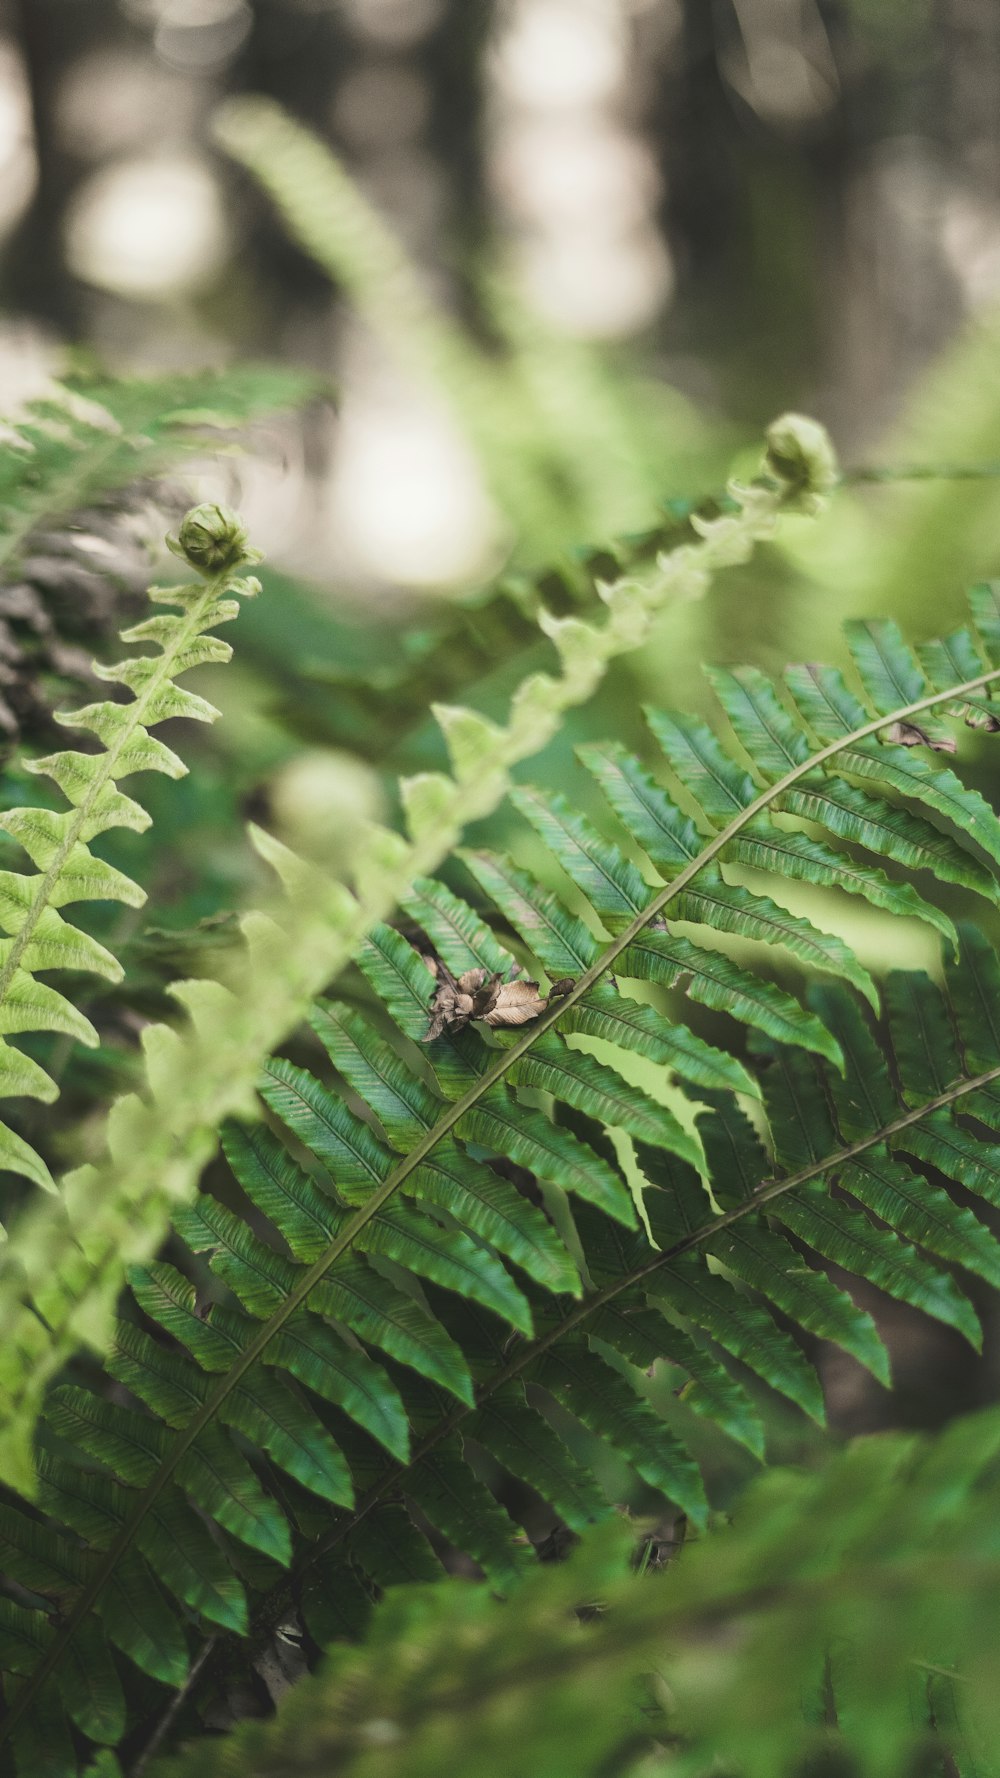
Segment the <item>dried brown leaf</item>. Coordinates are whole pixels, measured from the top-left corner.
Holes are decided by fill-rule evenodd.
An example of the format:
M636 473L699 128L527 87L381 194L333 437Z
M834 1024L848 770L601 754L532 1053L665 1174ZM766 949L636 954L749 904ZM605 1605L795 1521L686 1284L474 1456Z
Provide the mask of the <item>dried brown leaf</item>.
M887 725L882 734L885 741L908 747L922 745L941 753L953 754L957 752L957 743L953 737L945 735L931 735L914 723L898 720Z
M499 985L491 1008L476 1015L484 1018L486 1023L494 1028L508 1028L522 1026L535 1018L546 1009L547 1001L540 993L537 983L528 981L515 981Z
M482 1020L492 1028L516 1028L531 1022L545 1010L549 1002L541 993L537 982L520 980L515 973L506 982L501 973L491 974L482 968L469 969L456 978L439 958L425 955L425 961L438 982L430 1010L429 1024L423 1042L431 1042L444 1033L458 1031L474 1020ZM558 998L573 986L573 977L553 984L550 998Z

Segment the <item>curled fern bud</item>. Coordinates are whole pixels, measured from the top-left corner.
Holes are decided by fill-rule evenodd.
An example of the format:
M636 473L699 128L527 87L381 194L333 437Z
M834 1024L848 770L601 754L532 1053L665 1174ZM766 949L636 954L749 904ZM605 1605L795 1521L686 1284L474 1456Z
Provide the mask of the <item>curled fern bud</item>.
M835 452L825 428L816 420L794 413L787 413L769 425L766 436L767 447L763 467L765 473L788 486L800 510L813 511L836 484L839 472Z
M178 534L167 539L168 545L173 552L203 574L215 574L244 563L260 560L259 553L249 547L247 529L240 515L231 509L216 503L203 503L189 510L182 521Z

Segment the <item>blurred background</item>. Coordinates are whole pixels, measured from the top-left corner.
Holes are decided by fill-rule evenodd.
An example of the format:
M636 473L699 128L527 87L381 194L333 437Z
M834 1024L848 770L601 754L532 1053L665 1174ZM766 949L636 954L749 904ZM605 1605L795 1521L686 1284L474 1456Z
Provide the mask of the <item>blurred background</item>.
M326 822L332 834L363 814L393 815L395 774L441 763L440 739L425 713L431 696L498 712L527 667L545 662L524 589L567 607L722 490L731 465L752 474L766 421L792 407L825 420L848 468L937 466L934 479L855 480L819 523L794 519L749 568L725 575L702 604L667 614L643 656L621 664L531 774L586 798L572 744L607 733L642 747L641 701L711 708L700 660L844 659L838 628L845 615L894 615L916 640L961 622L965 584L1000 572L1000 14L996 0L0 0L0 409L9 418L67 367L162 375L268 360L310 373L310 399L253 425L238 456L208 456L154 496L159 511L199 494L239 502L268 561L264 598L240 619L236 664L207 689L224 710L184 784L149 787L155 838L122 837L123 864L147 884L166 935L138 935L129 982L156 982L160 944L175 962L183 933L197 950L256 885L242 826L248 813ZM275 101L325 142L410 260L389 291L345 193L322 210L310 253L243 162L273 163L268 139L235 155L219 109L248 94ZM896 1416L918 1422L995 1393L995 1354L979 1366L928 1321L899 1315ZM926 932L804 890L800 907L848 938L868 967L938 966ZM838 1357L828 1371L834 1417L847 1429L878 1423L887 1406L880 1390ZM973 782L996 794L996 740L966 731L959 742ZM80 646L110 649L120 610L80 623ZM93 1069L121 1070L114 1045L82 1067L77 1110L94 1091Z
M558 355L571 345L625 408L614 445L592 472L590 539L650 522L655 499L714 486L734 448L783 407L803 406L828 422L847 461L869 455L966 320L1000 301L1000 14L991 0L85 0L3 0L0 4L0 382L8 406L62 342L90 348L115 369L162 369L281 355L332 376L341 390L336 420L315 424L302 460L269 475L257 522L272 553L355 594L359 589L466 586L496 567L509 543L458 428L398 371L211 138L211 116L227 94L268 93L328 140L426 272L442 305L487 341L514 333L550 426L572 430L573 387L558 389Z

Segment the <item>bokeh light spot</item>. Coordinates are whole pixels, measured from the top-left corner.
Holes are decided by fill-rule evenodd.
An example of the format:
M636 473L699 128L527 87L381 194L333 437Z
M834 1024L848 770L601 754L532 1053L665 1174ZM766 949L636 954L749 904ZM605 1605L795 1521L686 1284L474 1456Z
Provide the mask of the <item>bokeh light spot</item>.
M499 92L506 100L541 109L563 106L594 106L604 104L617 93L625 74L625 41L618 9L599 0L519 0L505 16L508 22L496 50L494 78Z
M37 173L33 144L29 95L22 61L11 42L0 39L0 235L9 232L26 208L34 189Z
M358 33L376 42L398 48L407 47L420 41L438 24L442 11L442 0L344 0L344 10L350 23Z
M229 236L217 183L206 164L194 158L165 156L144 160L131 160L101 169L82 187L67 220L67 256L73 272L88 282L126 296L151 299L188 292L209 280L227 255Z
M232 59L243 45L253 26L253 14L246 0L163 0L154 36L154 47L161 60L171 67L186 71L216 71Z
M366 382L345 398L340 418L340 440L330 508L330 524L337 543L361 571L377 579L404 586L434 587L473 580L491 565L499 526L469 453L446 419L417 396L410 396L397 385Z
M674 278L671 256L656 227L648 223L619 236L596 235L586 228L562 230L523 244L518 253L522 283L535 308L553 324L575 337L600 339L626 335L651 323L672 294Z

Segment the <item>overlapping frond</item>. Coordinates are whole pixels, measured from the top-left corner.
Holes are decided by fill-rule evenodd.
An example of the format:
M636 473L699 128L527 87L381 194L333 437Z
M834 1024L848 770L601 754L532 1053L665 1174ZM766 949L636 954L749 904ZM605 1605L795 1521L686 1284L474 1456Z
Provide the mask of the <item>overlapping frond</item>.
M65 750L26 763L27 769L52 779L69 808L15 807L0 814L0 829L13 838L34 867L33 873L6 869L0 877L0 1098L27 1096L49 1102L58 1096L56 1083L40 1064L8 1040L28 1032L51 1031L93 1046L99 1037L91 1023L64 995L39 977L55 971L93 972L114 981L121 978L121 965L105 947L65 918L60 909L78 902L115 901L136 908L146 900L142 888L91 850L91 843L112 828L146 829L151 819L140 803L119 788L119 780L147 770L178 778L188 770L180 757L149 731L170 718L212 721L217 713L205 699L177 686L176 677L203 662L226 662L233 650L211 631L236 617L240 598L257 592L259 583L237 573L260 558L248 546L242 525L219 507L194 508L182 524L177 552L200 577L187 585L151 588L151 600L180 610L150 618L122 632L125 643L153 644L155 652L134 655L111 666L95 665L96 674L132 694L130 701L105 700L57 715L63 725L90 732L99 745L95 750ZM0 1165L50 1190L55 1189L45 1161L15 1132L0 1123Z
M311 658L301 666L305 682L282 706L283 721L293 731L356 751L363 744L367 758L390 758L432 721L430 712L434 704L479 703L485 680L543 651L538 621L543 608L560 617L588 614L599 607L600 586L629 573L645 571L659 553L697 541L697 525L734 509L728 495L697 500L669 499L662 503L657 522L641 533L616 536L607 543L551 560L538 574L508 570L465 602L433 600L419 612L419 627L397 659L386 660L386 636L373 637L369 661L354 666L333 658Z
M826 1769L890 1773L930 1770L994 1774L998 1718L993 1659L997 1573L994 1530L999 1418L991 1411L956 1422L936 1445L899 1434L865 1438L814 1470L774 1470L755 1483L736 1510L735 1523L696 1543L658 1573L656 1539L645 1543L654 1569L636 1577L634 1536L621 1523L591 1531L566 1563L539 1569L507 1603L460 1579L394 1589L374 1618L362 1647L341 1645L281 1703L273 1720L243 1724L225 1741L204 1742L156 1768L157 1778L261 1778L292 1769L303 1778L424 1778L428 1772L474 1771L478 1778L507 1778L513 1749L524 1770L571 1771L578 1778L698 1775L717 1770L753 1778ZM946 1625L940 1624L943 1587L949 1599Z
M70 1651L112 1632L107 1601L126 1554L147 1616L128 1657L152 1680L175 1685L187 1626L215 1636L286 1614L296 1596L318 1643L361 1623L369 1599L404 1573L426 1575L444 1546L461 1549L506 1593L531 1555L522 1520L579 1528L615 1512L575 1453L595 1437L696 1525L708 1515L704 1483L684 1439L652 1410L640 1374L659 1359L676 1366L689 1405L759 1456L761 1384L822 1420L815 1341L832 1341L885 1382L889 1365L873 1319L829 1273L830 1267L936 1317L978 1345L978 1318L951 1266L994 1283L1000 1276L1000 1245L977 1213L952 1199L949 1180L988 1206L1000 1201L1000 964L986 939L919 901L945 939L945 987L912 973L877 985L842 941L727 876L728 864L796 856L801 879L865 893L884 908L898 886L870 860L897 862L883 837L896 774L912 784L909 835L945 880L995 900L991 811L960 778L907 745L927 710L972 709L998 675L984 594L977 597L971 680L917 682L899 638L883 627L857 638L864 700L813 668L808 682L853 705L856 725L831 739L749 673L719 682L740 743L770 788L759 790L733 744L670 714L651 719L673 774L672 787L612 747L584 751L610 811L595 823L558 798L522 788L514 800L573 889L574 906L504 857L468 854L470 875L501 916L503 937L449 887L417 877L404 898L409 934L377 923L356 952L361 980L313 1009L313 1058L272 1060L260 1081L269 1120L227 1134L232 1184L178 1212L171 1258L135 1269L109 1368L130 1399L74 1385L57 1390L41 1427L41 1448L64 1466L75 1449L87 1497L99 1493L105 1530L41 1496L34 1512L11 1507L9 1575L32 1595L34 1645L42 1652L9 1717L22 1762L59 1710L94 1740L113 1741L95 1712L81 1723ZM537 1022L515 1032L458 1022L425 1043L442 970L507 980L518 966L556 987ZM191 1517L214 1528L203 1593L157 1540ZM816 842L783 820L799 791L822 808L829 787L855 824ZM713 1043L676 1022L677 987L712 1014ZM867 655L872 636L908 703L891 707Z
M290 895L273 917L250 914L241 922L248 944L237 994L217 981L178 983L174 991L191 1017L183 1031L149 1025L143 1035L148 1080L146 1090L117 1102L107 1122L107 1152L98 1164L77 1169L18 1226L15 1258L0 1256L0 1452L8 1478L31 1494L30 1444L35 1413L49 1381L81 1342L105 1351L126 1265L150 1258L162 1236L165 1209L192 1200L224 1119L245 1114L266 1057L303 1021L316 994L345 967L375 923L391 914L415 879L437 869L457 844L467 823L492 811L505 797L513 767L543 747L557 733L566 711L587 699L611 660L641 644L662 611L675 600L700 596L717 570L747 559L785 511L817 511L835 474L829 444L820 427L798 416L786 416L769 427L766 454L755 482L729 485L730 514L698 524L696 540L661 554L650 572L622 577L601 588L604 621L561 620L543 612L539 622L558 648L560 674L531 673L515 691L505 725L489 723L470 710L451 707L435 711L452 758L454 774L422 774L400 786L410 840L373 825L354 847L354 891L309 866L267 836L256 837Z

